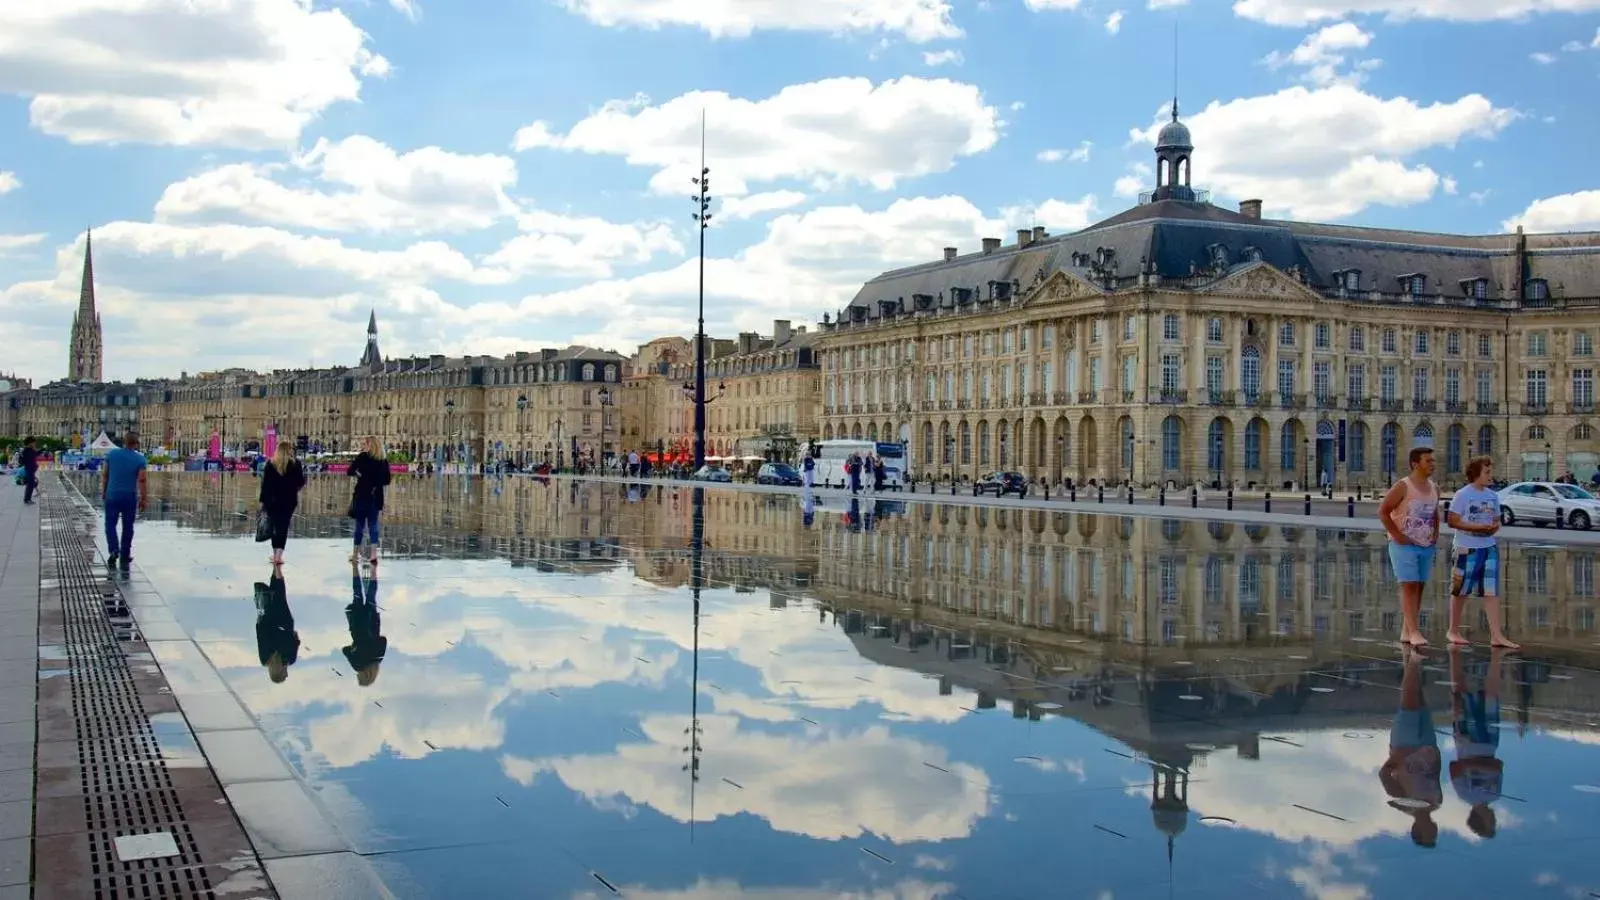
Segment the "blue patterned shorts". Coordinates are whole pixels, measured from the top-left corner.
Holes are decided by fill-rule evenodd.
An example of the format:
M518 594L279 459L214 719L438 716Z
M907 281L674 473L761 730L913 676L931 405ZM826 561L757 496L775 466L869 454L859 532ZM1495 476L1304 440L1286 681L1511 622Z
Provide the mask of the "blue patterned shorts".
M1457 596L1499 597L1499 561L1497 545L1492 547L1455 550L1454 557L1452 595Z

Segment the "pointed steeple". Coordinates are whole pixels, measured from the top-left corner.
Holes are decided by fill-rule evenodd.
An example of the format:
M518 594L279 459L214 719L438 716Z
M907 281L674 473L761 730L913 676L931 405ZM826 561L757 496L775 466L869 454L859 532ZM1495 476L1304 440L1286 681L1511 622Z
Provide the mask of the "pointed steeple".
M92 233L86 233L86 246L82 277L79 305L74 317L70 341L69 380L97 382L102 381L102 338L101 321L96 305L92 255Z
M358 366L373 372L379 371L385 366L379 345L375 308L369 316L369 322L367 330L367 343Z

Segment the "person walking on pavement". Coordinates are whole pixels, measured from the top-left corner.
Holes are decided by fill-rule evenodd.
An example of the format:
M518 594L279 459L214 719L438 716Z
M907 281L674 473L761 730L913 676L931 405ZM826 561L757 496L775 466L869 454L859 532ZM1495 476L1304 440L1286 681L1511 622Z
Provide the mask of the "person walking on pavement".
M349 466L348 476L356 479L349 514L354 521L353 548L350 559L353 563L359 559L364 533L370 542L369 561L374 565L378 564L380 534L379 520L384 504L384 488L390 484L391 474L389 463L380 451L376 438L369 436L363 440L363 449Z
M147 460L139 450L140 441L137 433L129 432L124 435L122 446L107 452L102 469L102 496L105 515L105 532L107 544L107 568L118 568L124 575L130 571L136 513L147 508Z
M883 462L881 458L873 457L869 463L872 470L874 485L873 489L875 493L880 493L884 490L884 486L886 475L886 470Z
M36 446L36 439L30 436L26 438L23 449L19 455L19 463L23 473L24 481L24 504L33 504L38 482L37 477L40 454Z
M846 470L848 475L850 490L853 495L858 494L861 488L861 460L859 456L854 455L849 458L846 464Z
M813 456L808 453L804 457L802 461L802 470L803 486L808 490L814 487L814 481L816 464Z
M1428 641L1419 628L1419 618L1423 589L1432 568L1439 529L1439 497L1437 487L1430 478L1434 468L1434 457L1432 448L1421 447L1412 449L1408 458L1410 473L1391 488L1380 505L1378 516L1389 537L1388 553L1395 578L1399 582L1403 619L1401 642L1412 648L1427 647Z
M295 458L290 443L285 441L278 444L272 457L262 469L258 499L271 524L271 561L274 566L281 566L291 522L298 503L298 496L306 481L302 466Z

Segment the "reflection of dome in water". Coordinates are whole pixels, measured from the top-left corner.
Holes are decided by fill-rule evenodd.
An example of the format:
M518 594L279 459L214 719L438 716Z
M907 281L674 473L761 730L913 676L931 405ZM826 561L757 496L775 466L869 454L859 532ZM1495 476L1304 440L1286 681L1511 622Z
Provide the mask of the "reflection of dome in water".
M1186 804L1174 798L1173 800L1160 799L1152 808L1152 816L1155 827L1168 837L1177 837L1186 831L1189 818L1189 812Z

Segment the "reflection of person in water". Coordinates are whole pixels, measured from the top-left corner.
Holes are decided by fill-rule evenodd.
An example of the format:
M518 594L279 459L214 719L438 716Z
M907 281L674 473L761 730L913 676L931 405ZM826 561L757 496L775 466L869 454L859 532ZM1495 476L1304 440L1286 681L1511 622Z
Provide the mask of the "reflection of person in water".
M803 527L810 529L813 524L816 505L816 499L814 493L810 488L806 488L803 492L802 497L802 515Z
M280 683L287 678L289 666L296 662L300 643L286 595L281 565L273 565L269 584L256 583L254 592L257 610L256 631L260 663L267 669L271 682Z
M378 677L380 666L387 650L387 640L381 633L381 622L377 603L378 581L374 573L364 579L359 567L352 564L352 603L345 609L352 643L342 651L357 676L358 684L363 687L370 686Z
M1491 658L1482 688L1474 693L1468 690L1461 648L1452 645L1450 652L1453 716L1454 720L1453 733L1456 755L1449 768L1451 782L1458 796L1471 807L1466 822L1475 834L1486 839L1494 837L1497 826L1495 812L1490 804L1501 796L1503 777L1503 762L1497 758L1500 720L1500 686L1504 647L1492 647Z
M1391 799L1390 805L1412 816L1415 820L1411 830L1412 839L1418 846L1431 848L1437 845L1438 827L1431 817L1443 801L1440 781L1441 761L1431 712L1427 706L1422 692L1422 655L1410 647L1405 647L1401 705L1392 727L1389 756L1380 769L1380 780Z

